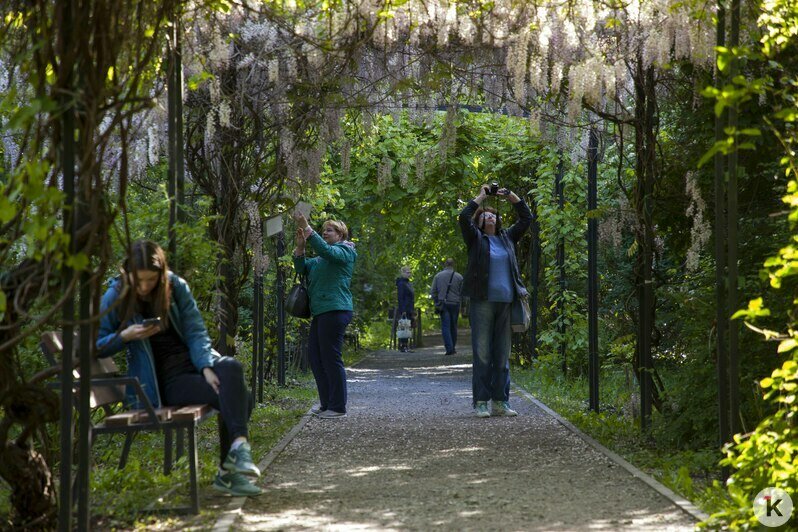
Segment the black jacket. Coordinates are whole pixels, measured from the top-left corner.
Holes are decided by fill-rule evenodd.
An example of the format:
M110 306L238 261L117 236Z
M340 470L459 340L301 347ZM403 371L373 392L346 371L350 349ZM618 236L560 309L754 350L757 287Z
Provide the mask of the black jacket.
M414 290L412 285L408 279L403 277L396 278L397 294L397 308L398 316L401 317L402 313L406 314L408 318L412 318L414 314Z
M471 199L459 215L459 222L462 234L468 250L468 264L464 276L463 295L478 300L487 300L487 292L490 258L490 247L488 237L476 225L473 220L473 215L480 206ZM517 295L526 295L527 292L521 280L520 272L515 253L515 245L532 223L532 213L522 198L518 203L513 205L518 217L518 221L507 229L501 229L497 234L505 248L510 258L512 274Z

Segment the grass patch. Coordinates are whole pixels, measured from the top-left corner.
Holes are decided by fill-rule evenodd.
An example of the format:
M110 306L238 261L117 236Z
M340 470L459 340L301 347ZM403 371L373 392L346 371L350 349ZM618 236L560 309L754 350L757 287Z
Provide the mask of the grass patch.
M125 438L120 435L98 437L92 449L91 510L93 527L100 529L131 530L156 529L206 529L212 525L222 507L227 505L230 499L212 490L210 486L218 467L219 451L217 424L214 419L200 425L197 442L198 452L201 513L197 516L178 517L148 513L147 506L171 507L189 504L189 469L186 457L182 457L168 476L163 474L163 435L159 433L143 433L138 435L133 444L128 463L122 471L116 468ZM264 402L255 406L249 427L255 463L263 459L274 445L299 421L317 397L311 374L296 373L289 376L287 386L283 387L266 383L264 391ZM9 515L11 509L9 503L10 486L0 483L0 514ZM53 463L50 468L54 475L58 475L58 463ZM176 486L176 491L169 493Z
M100 529L129 530L165 530L206 529L212 526L220 512L230 499L220 495L210 487L217 470L219 457L219 446L216 420L211 419L200 425L197 440L199 469L200 501L200 515L177 517L145 511L148 507L161 508L187 505L189 501L189 467L186 455L177 461L170 475L163 475L163 435L159 433L142 433L136 436L126 467L122 470L116 469L124 442L124 435L105 435L98 437L92 449L91 492L91 511L93 527ZM254 459L257 464L300 419L318 398L312 374L289 370L284 388L269 382L264 384L264 400L254 408L249 427ZM348 368L361 360L370 352L364 348L358 349L346 344L344 348L344 363ZM10 486L0 480L0 515L10 516ZM58 476L58 462L50 464L53 475ZM59 442L56 425L52 441ZM249 362L242 358L245 368L249 370Z

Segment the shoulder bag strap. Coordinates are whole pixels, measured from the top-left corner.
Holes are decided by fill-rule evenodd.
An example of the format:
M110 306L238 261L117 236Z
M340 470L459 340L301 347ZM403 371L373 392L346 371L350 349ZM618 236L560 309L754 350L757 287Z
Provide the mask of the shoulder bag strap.
M446 290L442 299L440 300L445 304L446 302L446 298L448 294L449 289L453 280L454 275L455 273L453 269L452 275L451 273L450 279L447 285Z

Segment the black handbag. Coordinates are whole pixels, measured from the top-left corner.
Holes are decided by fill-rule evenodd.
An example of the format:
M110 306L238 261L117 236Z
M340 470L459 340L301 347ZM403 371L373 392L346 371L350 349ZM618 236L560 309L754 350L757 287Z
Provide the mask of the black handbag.
M300 275L298 280L288 293L285 300L284 307L285 311L294 317L307 319L311 317L309 294L305 284L305 277Z

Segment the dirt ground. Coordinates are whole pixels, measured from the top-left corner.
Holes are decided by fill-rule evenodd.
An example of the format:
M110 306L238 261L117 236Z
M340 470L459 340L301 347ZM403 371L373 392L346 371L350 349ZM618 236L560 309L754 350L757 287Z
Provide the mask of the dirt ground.
M689 515L597 451L523 397L511 396L511 406L520 412L518 418L475 418L471 408L471 371L469 346L458 346L459 355L444 357L441 346L429 347L403 354L393 351L378 351L349 371L349 416L334 420L310 419L264 473L265 494L247 501L233 527L237 530L612 530L647 531L692 530L695 522Z

